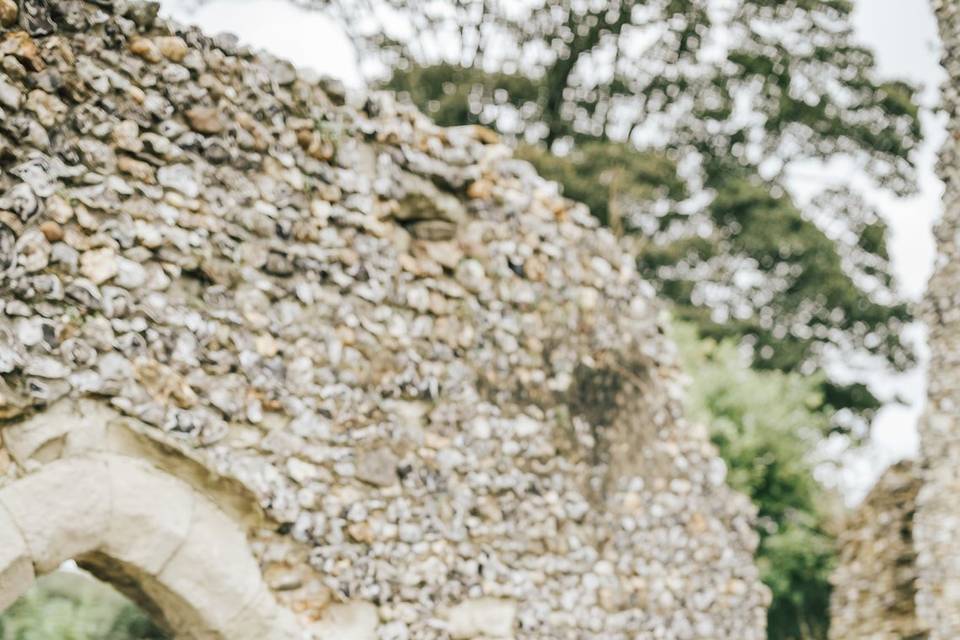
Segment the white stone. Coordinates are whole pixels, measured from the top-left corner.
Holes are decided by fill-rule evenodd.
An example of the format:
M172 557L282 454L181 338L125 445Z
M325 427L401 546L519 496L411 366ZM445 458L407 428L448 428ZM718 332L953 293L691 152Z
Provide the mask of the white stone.
M24 421L7 426L2 431L3 443L12 456L21 466L25 466L27 462L41 447L54 440L65 437L79 422L79 417L75 412L73 402L63 401L56 404Z
M67 377L71 371L67 366L58 360L47 356L40 356L28 361L23 370L26 375L50 379L59 379Z
M158 170L157 175L158 181L161 185L178 191L190 198L196 198L200 193L200 185L196 177L195 170L191 165L181 163L162 167Z
M510 601L491 598L479 598L464 602L452 608L446 612L446 618L448 622L448 631L454 640L473 640L477 638L512 638L516 614L516 604Z
M102 284L114 277L117 273L117 258L115 253L112 249L106 248L84 252L80 258L80 273L96 285Z
M313 624L310 629L317 640L377 640L377 629L379 625L379 618L377 607L370 603L356 601L354 602L332 604L325 611L321 620Z
M146 282L147 278L147 273L142 265L134 261L122 257L117 259L117 273L114 281L116 285L129 289L136 289L143 286Z

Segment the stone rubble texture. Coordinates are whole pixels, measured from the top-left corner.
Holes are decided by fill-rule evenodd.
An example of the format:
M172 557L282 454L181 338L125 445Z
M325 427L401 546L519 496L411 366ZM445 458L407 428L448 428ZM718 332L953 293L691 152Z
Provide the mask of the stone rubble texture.
M12 491L54 464L89 465L106 451L142 459L193 485L245 528L269 590L250 602L268 612L275 599L298 617L304 637L379 640L478 638L547 639L761 639L769 598L753 563L753 508L724 484L725 468L703 431L681 415L682 378L653 293L612 234L481 128L441 128L388 94L348 95L340 86L220 35L214 37L157 18L157 4L118 0L0 0L0 163L0 435L0 483ZM189 566L218 544L208 529L178 546L183 567L163 564L169 583L218 607ZM70 544L86 549L75 522L53 531L51 563ZM104 503L88 494L90 521ZM254 526L249 514L256 506L266 516ZM0 543L0 561L14 552Z
M919 492L915 528L919 582L917 601L918 616L929 627L931 640L951 640L960 636L960 520L955 496L960 487L960 398L957 393L960 377L960 272L960 148L957 137L960 111L960 6L948 0L934 0L933 5L938 21L943 50L943 61L949 79L942 88L941 105L949 117L947 128L950 133L941 153L937 171L945 185L943 216L935 230L938 251L935 274L931 280L925 307L926 320L929 327L931 355L927 410L921 426L922 487Z
M917 584L916 553L913 542L913 523L920 480L913 462L901 462L889 468L857 509L847 517L838 539L839 556L838 565L831 579L834 589L831 599L831 615L830 638L834 640L921 640L928 637L925 628L916 615L916 598Z

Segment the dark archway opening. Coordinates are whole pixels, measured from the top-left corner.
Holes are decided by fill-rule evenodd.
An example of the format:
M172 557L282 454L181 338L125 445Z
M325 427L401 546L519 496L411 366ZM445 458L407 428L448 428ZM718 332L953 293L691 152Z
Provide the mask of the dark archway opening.
M30 589L0 615L0 640L173 640L171 636L152 620L149 614L112 587L68 562L62 569L37 579Z

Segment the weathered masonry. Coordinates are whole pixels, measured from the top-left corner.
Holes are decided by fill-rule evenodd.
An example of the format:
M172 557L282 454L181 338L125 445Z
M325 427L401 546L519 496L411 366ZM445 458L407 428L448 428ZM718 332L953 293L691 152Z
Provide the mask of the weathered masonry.
M960 529L960 512L952 494L960 488L960 355L960 293L957 288L960 278L960 160L957 136L960 111L960 5L953 1L935 0L933 4L938 18L946 68L950 79L943 89L942 104L949 116L948 130L952 133L941 153L939 172L946 186L943 217L936 230L938 252L936 272L930 283L925 315L930 329L931 356L927 413L922 425L922 487L919 492L914 526L917 551L918 583L917 607L920 618L929 629L931 640L946 640L960 636Z
M888 469L855 512L849 517L839 538L840 555L838 565L832 577L834 588L831 601L830 638L837 640L921 640L927 637L925 624L918 619L916 608L917 582L916 553L914 542L914 523L917 494L921 485L916 466L909 462L901 462Z
M749 502L725 487L725 469L700 427L685 422L680 410L680 377L650 289L611 234L480 128L441 129L388 95L346 96L337 86L235 42L158 20L156 4L103 0L0 0L0 166L0 607L10 603L38 576L70 558L122 589L181 638L452 639L761 639L768 597L751 559L756 542Z
M836 574L831 635L839 640L951 640L960 637L960 516L956 495L960 489L960 152L960 4L953 0L933 0L943 48L943 60L949 79L942 89L942 107L949 116L948 129L951 133L941 152L938 171L945 184L944 214L935 231L938 250L936 268L922 312L930 330L931 355L927 409L921 424L921 456L917 465L893 467L880 482L842 537L841 565Z
M241 504L236 521L215 503L235 505L246 497L242 487L206 481L207 472L192 461L138 434L137 424L92 401L64 402L3 431L7 453L32 471L0 488L0 566L5 567L0 582L0 607L7 607L31 585L36 574L54 570L66 560L74 560L127 593L163 624L183 638L293 639L299 637L291 613L278 606L266 585L241 525L256 513L254 504Z

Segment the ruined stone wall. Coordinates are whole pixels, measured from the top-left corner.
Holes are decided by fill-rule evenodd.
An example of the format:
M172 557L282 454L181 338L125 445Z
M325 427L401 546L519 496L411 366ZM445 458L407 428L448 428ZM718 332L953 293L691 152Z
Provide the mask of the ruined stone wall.
M230 515L229 496L208 483L233 483L265 512L265 522L245 525L264 577L278 601L298 615L305 631L324 638L762 639L768 597L751 559L756 543L749 502L724 485L725 470L702 430L683 420L674 350L664 335L655 298L613 236L481 128L442 129L385 94L346 96L336 85L244 47L228 36L210 36L156 19L156 6L116 0L0 2L2 72L0 76L0 414L3 418L0 483L10 486L72 456L140 456L184 480ZM206 470L206 478L169 461L180 457Z
M923 486L919 493L915 529L919 573L918 614L930 628L933 640L949 640L960 637L960 513L956 497L960 488L960 319L960 158L957 134L960 126L960 4L952 0L934 0L933 4L938 20L943 49L943 60L950 79L942 90L942 106L949 116L948 129L951 133L941 153L938 172L946 187L943 217L935 230L938 252L935 273L930 283L925 313L930 332L931 355L927 412L921 426L921 449Z
M915 602L917 573L913 540L913 520L920 481L912 462L900 462L886 471L862 503L847 518L838 537L839 558L837 567L831 579L834 589L831 600L831 618L830 637L835 640L921 640L928 637L924 627L917 618Z

